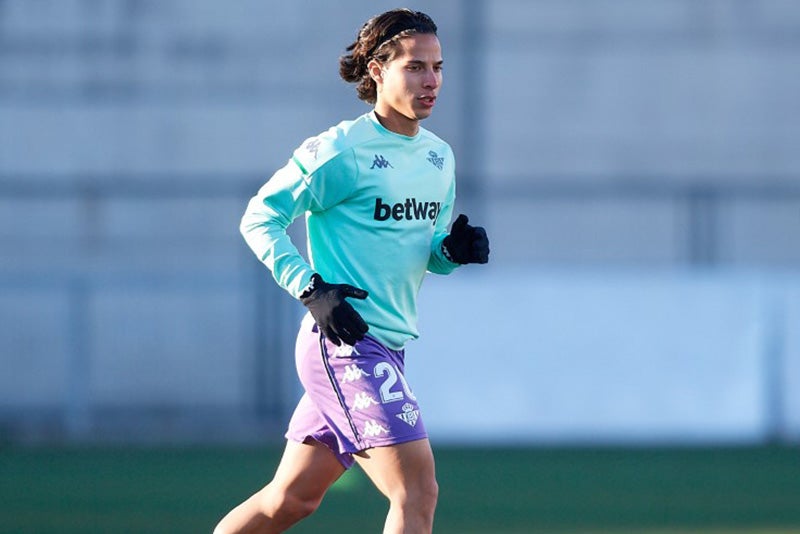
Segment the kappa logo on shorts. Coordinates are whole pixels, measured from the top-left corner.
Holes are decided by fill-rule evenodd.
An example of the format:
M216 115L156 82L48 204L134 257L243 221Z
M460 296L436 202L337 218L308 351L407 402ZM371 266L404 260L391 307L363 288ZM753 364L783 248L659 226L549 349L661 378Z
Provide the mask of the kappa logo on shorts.
M374 405L380 404L371 396L364 392L360 392L356 394L353 402L354 410L362 410Z
M355 347L343 343L336 348L333 354L334 357L350 357L354 353L358 355L359 354Z
M396 413L396 417L413 427L415 426L419 418L419 410L415 409L413 405L409 403L405 403L402 407L403 413L397 414Z
M345 372L342 381L345 382L352 382L360 380L363 376L370 376L366 372L361 369L355 364L345 365Z
M379 424L374 420L366 421L364 428L363 435L369 437L374 437L383 434L390 434L389 430L385 428Z

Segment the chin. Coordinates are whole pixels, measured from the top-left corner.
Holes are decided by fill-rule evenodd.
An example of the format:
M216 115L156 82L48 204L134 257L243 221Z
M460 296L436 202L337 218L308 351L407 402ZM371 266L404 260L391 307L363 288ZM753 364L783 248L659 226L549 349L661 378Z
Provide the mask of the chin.
M425 110L420 110L416 111L415 116L414 114L416 120L422 120L428 118L432 113L432 109L423 109Z

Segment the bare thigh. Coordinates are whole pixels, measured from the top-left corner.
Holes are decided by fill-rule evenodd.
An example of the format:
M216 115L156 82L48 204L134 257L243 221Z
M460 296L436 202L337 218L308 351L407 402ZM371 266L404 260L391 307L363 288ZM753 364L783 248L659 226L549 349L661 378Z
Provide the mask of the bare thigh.
M321 500L327 490L343 473L345 469L328 448L317 441L310 440L306 443L299 443L292 441L288 441L283 456L270 485L280 489L296 498L309 502Z
M381 492L391 499L399 493L406 494L410 491L435 492L435 465L432 450L428 438L385 447L376 447L356 454L355 458L357 462Z

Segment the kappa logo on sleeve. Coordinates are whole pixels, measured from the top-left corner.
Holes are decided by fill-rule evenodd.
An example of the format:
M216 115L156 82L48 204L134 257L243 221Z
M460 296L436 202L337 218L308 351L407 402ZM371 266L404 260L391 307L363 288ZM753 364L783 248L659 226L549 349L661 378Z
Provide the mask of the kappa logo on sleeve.
M400 202L393 204L384 203L382 198L378 197L375 202L374 219L378 221L386 221L391 218L397 221L406 220L424 220L429 219L435 224L441 209L441 202L429 201L419 201L415 198L406 198L404 202Z
M314 156L314 160L318 158L318 151L321 143L319 139L314 138L307 143L304 148Z

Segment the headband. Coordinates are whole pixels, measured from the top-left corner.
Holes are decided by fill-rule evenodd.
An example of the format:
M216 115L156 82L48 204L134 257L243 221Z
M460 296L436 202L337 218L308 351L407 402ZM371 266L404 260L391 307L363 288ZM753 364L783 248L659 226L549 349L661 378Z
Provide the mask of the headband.
M394 38L401 33L406 31L416 29L412 27L407 27L399 26L396 28L389 28L395 31L388 31L384 37L380 40L377 43L370 51L366 58L371 58L384 44L390 41Z

